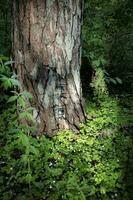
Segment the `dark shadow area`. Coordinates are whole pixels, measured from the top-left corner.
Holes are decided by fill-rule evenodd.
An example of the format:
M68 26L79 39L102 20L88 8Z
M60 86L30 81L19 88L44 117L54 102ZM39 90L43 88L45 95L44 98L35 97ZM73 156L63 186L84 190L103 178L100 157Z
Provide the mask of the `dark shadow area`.
M110 38L112 38L112 41L107 41L110 43L109 60L109 64L106 68L107 71L111 77L119 77L122 82L121 86L120 84L112 85L114 84L108 84L108 89L111 95L112 94L124 94L133 95L133 22L133 16L132 12L133 8L133 2L132 0L128 0L122 3L121 3L119 7L114 11L113 15L116 32L112 33L111 32Z
M0 55L11 55L11 34L12 30L11 23L11 9L12 5L11 7L12 2L9 0L0 0Z
M120 199L133 200L133 24L130 22L133 21L133 17L132 13L133 7L133 1L128 0L117 9L114 14L115 21L118 32L114 35L114 40L113 40L110 52L110 63L107 68L107 72L109 73L111 77L118 77L122 80L122 84L112 84L114 83L107 84L109 93L113 97L117 97L118 105L119 109L117 117L118 123L118 131L122 133L124 138L123 143L124 147L123 152L119 158L121 163L121 167L123 170L123 178L122 180L125 186L123 189L123 194Z
M116 160L117 158L119 163L121 174L121 181L119 182L120 186L116 185L117 190L116 195L112 193L112 197L109 199L126 200L133 200L133 31L133 23L132 25L133 17L132 13L133 7L133 1L129 0L124 2L124 1L120 3L116 10L115 6L109 13L104 16L99 12L96 16L96 10L94 14L95 7L91 9L90 5L94 5L88 2L88 6L90 10L90 15L86 11L85 15L88 17L84 19L88 21L87 28L93 32L87 33L93 36L96 32L101 39L101 35L99 31L107 31L108 37L106 42L109 46L109 51L106 52L106 48L101 51L102 45L101 47L97 45L97 41L93 42L94 50L91 51L91 37L86 36L86 40L84 45L88 54L98 52L96 55L101 54L107 53L108 64L104 66L102 64L97 66L106 71L105 75L104 80L106 84L109 95L104 97L98 96L94 98L95 88L88 86L91 82L95 75L93 72L93 68L90 63L88 59L82 59L81 76L82 85L83 89L83 94L86 99L89 99L88 104L88 115L91 115L91 106L95 104L93 111L100 110L100 113L93 114L91 118L95 118L95 114L96 116L97 120L101 120L101 125L105 119L105 121L109 121L106 128L104 123L100 131L101 133L105 131L105 136L112 128L110 138L113 134L117 136L112 141L112 152L115 149ZM106 24L105 28L103 30L103 24L101 25L96 29L94 24L99 22L99 21ZM106 19L107 21L109 15L112 20L112 25L106 23ZM97 5L104 13L104 2L101 7ZM111 99L116 102L117 106L113 107L113 103ZM105 110L109 110L106 116L105 114ZM99 197L95 199L104 199L104 197ZM121 79L117 83L116 78ZM114 114L112 113L114 108ZM99 58L97 56L97 61ZM117 196L118 192L120 194ZM104 21L102 21L104 17ZM99 27L101 26L101 30ZM91 125L91 119L90 122Z
M119 110L117 118L118 122L118 131L122 133L124 138L123 146L124 145L125 145L120 157L119 157L123 171L123 182L125 186L123 192L125 195L125 199L127 199L132 200L133 198L133 96L129 95L126 96L124 93L124 96L120 96L119 100L118 101ZM124 199L122 194L122 198Z
M92 79L94 76L94 70L91 65L87 57L82 57L82 62L81 66L80 75L82 86L82 90L83 96L86 100L88 96L92 96L93 94L93 90L91 86L90 85L91 81L92 83Z

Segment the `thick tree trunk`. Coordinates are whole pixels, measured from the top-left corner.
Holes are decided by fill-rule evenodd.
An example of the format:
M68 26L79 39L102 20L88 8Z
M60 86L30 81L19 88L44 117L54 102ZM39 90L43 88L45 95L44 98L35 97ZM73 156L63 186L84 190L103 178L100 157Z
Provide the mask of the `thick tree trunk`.
M34 98L34 105L36 109L33 113L35 119L39 129L38 131L47 133L51 135L55 134L58 130L69 129L78 130L80 122L84 120L84 113L82 105L82 95L80 79L81 51L80 41L82 14L82 0L19 0L14 0L13 10L14 8L14 32L13 39L14 37L13 50L16 63L16 68L23 88L31 92Z

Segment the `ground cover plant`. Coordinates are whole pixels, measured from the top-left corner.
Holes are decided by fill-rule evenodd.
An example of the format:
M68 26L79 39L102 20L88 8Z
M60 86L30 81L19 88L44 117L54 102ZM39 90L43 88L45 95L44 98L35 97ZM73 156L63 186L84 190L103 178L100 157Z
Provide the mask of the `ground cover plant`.
M29 93L24 91L23 93L10 96L6 95L4 102L6 109L2 110L0 118L0 135L1 139L0 158L0 191L2 200L15 199L38 199L36 200L45 199L80 199L78 200L87 199L132 199L132 181L133 175L132 171L133 167L133 138L131 130L133 121L132 116L132 99L128 96L111 98L107 95L102 95L96 100L86 102L86 111L88 119L86 123L81 124L80 133L76 134L71 131L60 132L52 138L45 136L36 138L31 135L35 131L33 126L28 126L20 124L18 119L27 119L32 122L32 108L26 107L26 99L32 97ZM4 91L9 93L9 89L13 90L13 87L18 87L19 85L16 78L12 77L8 65L6 63L1 65L4 69L8 69L8 74L5 74L5 70L1 71L1 89ZM16 103L19 109L16 111Z

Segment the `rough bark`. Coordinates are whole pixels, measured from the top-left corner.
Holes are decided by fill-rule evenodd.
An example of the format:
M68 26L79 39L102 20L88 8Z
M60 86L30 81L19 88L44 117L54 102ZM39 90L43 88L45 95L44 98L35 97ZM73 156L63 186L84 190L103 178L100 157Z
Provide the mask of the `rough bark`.
M34 105L36 109L34 110L33 115L37 124L39 133L44 132L51 135L55 134L58 130L67 129L72 129L76 131L79 129L79 123L84 120L84 113L82 103L82 95L80 79L81 51L80 37L81 35L82 7L83 1L81 0L14 0L13 8L14 17L13 21L14 27L14 33L13 37L14 39L13 46L14 58L16 62L15 67L19 76L22 87L32 93L34 100Z

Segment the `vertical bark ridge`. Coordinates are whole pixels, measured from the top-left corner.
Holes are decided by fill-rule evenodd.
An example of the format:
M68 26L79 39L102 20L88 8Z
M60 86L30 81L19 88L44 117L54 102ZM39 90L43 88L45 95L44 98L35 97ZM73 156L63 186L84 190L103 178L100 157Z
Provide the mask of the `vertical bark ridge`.
M80 79L81 49L80 39L81 33L82 7L83 0L69 0L65 1L59 0L18 0L20 1L14 0L14 53L17 69L23 89L26 89L32 93L34 98L34 105L36 109L33 114L37 124L38 132L44 132L53 135L59 130L70 128L77 131L79 130L79 123L85 119L82 103L82 95Z

